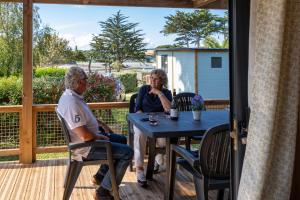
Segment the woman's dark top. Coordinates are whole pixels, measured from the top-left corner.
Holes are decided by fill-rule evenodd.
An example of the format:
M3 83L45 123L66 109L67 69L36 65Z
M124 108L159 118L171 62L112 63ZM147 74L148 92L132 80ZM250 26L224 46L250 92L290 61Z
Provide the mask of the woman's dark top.
M144 112L164 112L164 109L158 96L153 94L149 94L150 89L151 91L151 86L149 85L145 85L140 88L136 101L136 109L134 110L138 111L140 110ZM162 91L162 93L166 96L169 101L172 101L172 96L171 92L167 89L163 88Z

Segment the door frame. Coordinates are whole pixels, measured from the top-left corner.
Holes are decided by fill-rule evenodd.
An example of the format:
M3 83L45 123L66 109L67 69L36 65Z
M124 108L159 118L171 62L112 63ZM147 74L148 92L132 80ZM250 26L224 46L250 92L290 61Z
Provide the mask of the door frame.
M250 15L250 0L229 0L229 10L228 8L229 16L229 56L230 100L230 114L231 144L231 179L230 194L232 200L236 200L238 192L244 157L245 149L246 145L242 142L247 136L247 129L250 111L248 104L248 69L249 47L249 37Z

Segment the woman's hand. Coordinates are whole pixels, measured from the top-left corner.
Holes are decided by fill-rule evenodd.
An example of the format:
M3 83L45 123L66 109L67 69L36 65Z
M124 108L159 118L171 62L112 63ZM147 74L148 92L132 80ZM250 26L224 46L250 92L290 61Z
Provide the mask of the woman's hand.
M162 94L161 90L157 89L158 88L151 87L151 91L150 89L149 94L159 95L161 92Z
M156 88L153 88L153 86L149 92L149 94L154 94L158 96L164 109L164 111L169 111L171 107L171 103L162 92L162 91Z

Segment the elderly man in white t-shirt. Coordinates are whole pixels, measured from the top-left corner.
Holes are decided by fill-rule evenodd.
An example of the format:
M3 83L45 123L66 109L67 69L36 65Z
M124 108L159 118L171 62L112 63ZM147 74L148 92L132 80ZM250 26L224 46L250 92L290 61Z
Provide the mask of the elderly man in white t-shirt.
M68 124L70 131L70 135L72 143L76 143L93 140L110 140L112 143L112 153L115 160L116 180L118 185L120 184L127 168L131 161L133 156L133 150L126 145L126 137L112 133L111 129L107 125L96 119L86 103L84 101L82 95L85 91L87 86L87 76L83 69L79 67L71 67L69 71L65 76L65 85L66 89L60 99L58 105L58 111L63 117ZM102 165L94 176L92 180L93 183L99 186L94 194L94 199L98 200L101 199L113 199L109 192L112 188L107 165ZM106 158L106 153L103 148L91 147L84 147L72 152L72 158L76 160L94 160L104 158ZM98 133L100 129L103 133Z

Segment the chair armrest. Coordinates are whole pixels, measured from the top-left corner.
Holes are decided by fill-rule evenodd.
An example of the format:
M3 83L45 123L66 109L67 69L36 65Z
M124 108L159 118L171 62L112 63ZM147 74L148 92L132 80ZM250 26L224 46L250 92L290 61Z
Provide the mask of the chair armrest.
M171 151L174 151L175 152L186 160L192 167L199 166L200 160L199 162L199 158L196 157L189 152L189 151L182 147L178 145L172 144L171 147Z
M72 144L69 145L69 149L72 150L79 148L86 147L102 147L106 148L111 146L111 142L106 140L95 140L97 141L92 141L84 142L80 143Z

